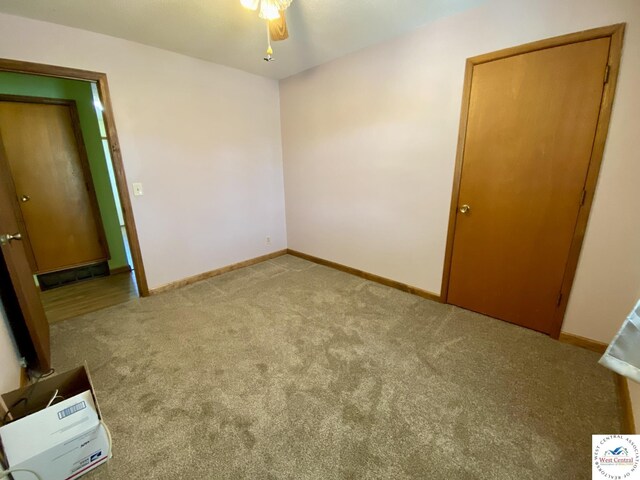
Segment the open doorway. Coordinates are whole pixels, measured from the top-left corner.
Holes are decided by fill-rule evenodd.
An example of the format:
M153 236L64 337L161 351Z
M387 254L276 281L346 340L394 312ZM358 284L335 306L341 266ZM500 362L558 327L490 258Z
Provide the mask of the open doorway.
M17 211L35 282L41 290L41 297L48 321L53 323L101 308L124 302L137 295L137 291L121 207L117 192L100 99L94 82L47 77L9 72L0 72L0 133L4 150L0 160L7 163L4 170L10 173L19 207Z
M0 168L4 174L3 195L7 202L2 218L2 251L30 338L38 354L37 364L49 364L48 324L127 301L133 297L149 295L119 149L105 74L0 59Z

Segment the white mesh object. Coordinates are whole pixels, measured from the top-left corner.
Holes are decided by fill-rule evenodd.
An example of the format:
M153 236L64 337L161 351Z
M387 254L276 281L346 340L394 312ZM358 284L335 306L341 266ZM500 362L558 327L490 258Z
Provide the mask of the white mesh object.
M261 0L260 5L259 17L264 19L271 20L276 19L280 17L280 11L287 9L290 5L292 0Z
M599 361L600 364L610 369L635 381L640 383L640 301L639 301L624 322L602 357Z

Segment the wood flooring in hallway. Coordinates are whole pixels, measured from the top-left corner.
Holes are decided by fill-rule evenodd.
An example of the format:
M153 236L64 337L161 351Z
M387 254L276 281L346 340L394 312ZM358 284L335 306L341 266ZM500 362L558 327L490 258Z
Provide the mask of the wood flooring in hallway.
M50 324L56 323L83 314L126 302L139 296L133 272L126 272L99 278L92 279L41 292L41 297L48 320Z

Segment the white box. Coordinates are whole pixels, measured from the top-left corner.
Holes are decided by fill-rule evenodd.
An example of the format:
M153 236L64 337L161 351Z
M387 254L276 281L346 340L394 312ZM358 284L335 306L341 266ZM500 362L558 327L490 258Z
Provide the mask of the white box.
M62 480L75 479L103 463L111 456L109 435L101 419L100 412L86 368L81 367L72 371L42 380L34 386L30 386L2 395L2 399L14 418L12 422L0 427L0 437L6 462L9 469L22 468L35 471L44 480ZM17 480L33 480L33 474L26 472L17 472L12 475ZM57 390L65 399L44 408ZM29 399L16 405L17 401L25 398Z

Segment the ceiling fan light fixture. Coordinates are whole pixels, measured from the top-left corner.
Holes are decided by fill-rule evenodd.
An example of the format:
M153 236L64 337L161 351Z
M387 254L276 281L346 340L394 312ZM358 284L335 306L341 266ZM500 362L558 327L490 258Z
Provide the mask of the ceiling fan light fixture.
M268 21L275 20L281 17L280 12L286 10L291 4L293 0L240 0L240 2L243 7L254 11L259 9L259 17Z
M271 46L271 40L277 41L286 40L289 36L286 23L285 11L291 4L293 0L240 0L241 5L247 9L258 10L258 16L266 21L267 30L267 40L268 48L264 60L268 62L273 61L273 50Z
M274 20L280 18L280 10L277 5L275 1L271 0L262 0L260 4L260 8L259 17L268 20Z

